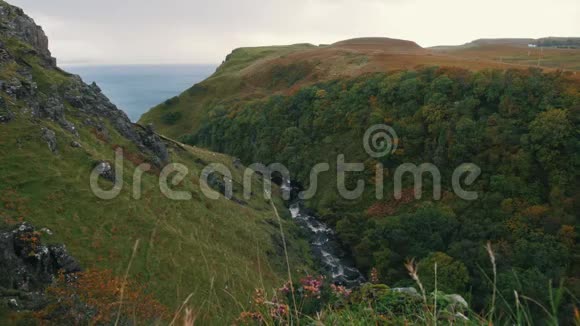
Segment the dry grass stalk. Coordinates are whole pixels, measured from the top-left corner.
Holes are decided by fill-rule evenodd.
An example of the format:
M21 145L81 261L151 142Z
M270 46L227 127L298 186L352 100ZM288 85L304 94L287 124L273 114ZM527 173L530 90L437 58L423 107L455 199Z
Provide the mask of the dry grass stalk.
M494 252L492 248L491 242L488 241L486 245L486 250L490 259L492 265L493 271L493 289L491 306L490 313L490 318L493 318L493 314L495 309L496 296L497 286L496 288L497 280L497 269L496 260Z
M295 310L297 309L297 302L295 296L295 292L293 283L291 270L287 248L285 236L282 224L282 220L274 203L270 196L266 193L267 198L270 197L270 203L277 218L278 222L283 245L286 262L287 266L288 280L289 281L291 294ZM295 313L296 321L299 325L299 314L297 310Z
M192 309L186 307L183 321L183 325L186 326L194 326L197 318L197 316L193 311Z
M418 267L419 267L417 263L415 263L415 259L413 258L405 263L405 267L407 270L410 276L415 282L419 287L422 294L423 300L426 306L428 305L426 293L423 285L421 281L420 280L418 273Z
M125 273L123 282L120 291L120 296L119 307L116 320L114 325L117 326L120 320L121 313L121 309L123 304L125 285L126 286L129 273L131 266L136 254L139 244L140 240L138 239L137 239L133 248L133 251L128 265Z

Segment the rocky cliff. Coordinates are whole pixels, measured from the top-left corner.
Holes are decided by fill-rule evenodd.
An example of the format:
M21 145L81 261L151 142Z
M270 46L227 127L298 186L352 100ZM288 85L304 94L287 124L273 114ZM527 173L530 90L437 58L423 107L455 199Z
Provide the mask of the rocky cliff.
M78 126L71 122L66 116L73 116L85 126L94 128L106 138L109 133L107 124L117 130L121 135L135 144L143 154L148 156L151 163L159 166L168 160L168 155L166 146L151 128L143 129L133 125L125 113L112 104L96 84L86 85L79 76L70 75L59 69L48 48L48 39L41 27L35 24L20 8L14 7L4 2L0 2L0 69L0 87L8 96L7 102L15 103L21 101L27 105L20 112L32 119L42 119L54 122L74 136L78 138ZM6 104L6 100L0 100L0 122L8 123L15 114ZM58 151L52 130L42 129L42 136L54 153Z
M3 34L13 38L19 39L30 45L46 62L52 66L56 66L56 59L52 57L51 53L48 46L48 39L42 28L35 23L33 19L24 14L22 9L4 3L0 3L0 29Z

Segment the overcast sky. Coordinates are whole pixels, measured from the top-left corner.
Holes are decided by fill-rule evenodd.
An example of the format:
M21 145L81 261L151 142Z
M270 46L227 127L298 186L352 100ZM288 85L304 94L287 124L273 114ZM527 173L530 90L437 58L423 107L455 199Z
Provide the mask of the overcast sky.
M219 63L235 47L298 43L331 43L348 38L368 36L381 36L412 40L423 46L462 44L478 38L507 37L580 36L580 0L477 0L267 0L97 0L7 0L12 4L20 6L44 28L50 38L50 49L61 64L200 63Z

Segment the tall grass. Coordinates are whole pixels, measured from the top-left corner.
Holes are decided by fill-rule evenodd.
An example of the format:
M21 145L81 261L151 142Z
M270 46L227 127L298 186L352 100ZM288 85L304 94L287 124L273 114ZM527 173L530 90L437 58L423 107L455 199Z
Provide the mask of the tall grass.
M290 290L293 302L294 308L294 314L296 317L296 321L299 325L299 314L297 310L297 303L295 295L294 285L292 278L291 266L290 265L287 247L286 243L286 239L283 228L282 220L274 203L270 197L270 203L276 216L279 225L279 229L282 240L285 257L287 269L288 277L288 281L290 285ZM268 199L268 194L266 194Z
M526 325L533 325L536 323L535 318L530 308L530 304L537 307L545 316L543 324L551 325L555 326L560 324L560 308L563 300L564 294L568 294L576 306L579 302L564 286L563 280L555 291L550 280L547 285L549 291L548 300L550 304L549 309L539 301L523 294L514 289L513 292L513 304L511 304L497 288L497 280L498 282L496 256L490 241L485 247L492 267L493 274L491 278L480 268L483 275L492 284L492 296L489 310L485 316L488 325L501 325L505 324ZM497 307L497 296L501 299L505 307L501 313ZM575 325L580 325L580 318L575 318ZM518 274L514 272L515 279L519 282Z
M119 323L121 316L122 307L124 298L124 294L125 288L131 267L137 251L138 249L140 240L138 239L137 239L134 245L131 257L128 264L123 280L120 291L120 295L119 306L116 319L115 322L115 326L117 326Z
M580 311L575 307L573 316L567 316L563 321L561 307L567 294L576 306L579 302L564 286L562 281L557 288L553 287L551 282L547 284L549 294L546 299L549 303L548 305L542 304L539 299L529 297L514 288L511 299L498 290L498 263L491 243L487 243L485 247L493 275L488 275L482 270L483 275L490 283L491 296L487 312L479 313L470 309L466 310L467 316L460 312L453 312L452 316L437 301L438 294L437 265L434 266L435 278L435 285L433 293L429 294L433 296L433 302L429 297L421 280L418 264L412 259L405 263L405 267L409 275L421 292L419 301L423 303L423 308L413 313L406 314L386 313L379 313L377 309L377 302L370 302L366 305L352 304L342 308L338 308L331 306L313 316L308 317L309 322L319 325L340 325L345 324L368 325L436 325L440 324L453 325L548 325L552 326L568 324L580 325ZM500 309L498 303L503 303Z
M268 298L266 289L257 288L253 301L259 305L257 312L248 312L242 303L237 302L245 319L238 319L235 324L284 325L298 325L302 324L315 325L388 325L393 324L410 325L436 325L441 324L460 325L534 325L539 323L552 326L560 325L560 308L565 295L569 295L577 305L578 301L565 287L562 281L556 289L548 283L549 306L514 289L512 299L508 299L497 287L498 277L496 256L490 241L485 246L493 275L488 275L482 270L484 277L490 282L491 288L490 306L483 315L467 309L469 318L460 312L452 311L452 316L444 306L438 304L438 264L434 264L434 291L428 294L420 276L419 264L413 259L407 261L404 265L410 277L419 289L422 309L409 315L379 312L374 298L366 304L359 305L346 301L340 307L329 303L321 310L312 314L303 313L304 295L299 305L296 296L297 290L293 284L290 261L288 257L282 220L275 205L271 203L274 213L278 219L280 231L285 252L288 275L289 296L293 304L292 308L284 304L284 299L277 296L276 290L272 297ZM198 313L187 305L195 293L190 293L175 312L169 326L178 325L180 320L184 326L194 326L198 320ZM119 304L119 309L115 323L116 326L121 318L121 305L123 304L124 284L121 284ZM133 252L125 273L126 280L139 245L138 239L133 248ZM536 319L531 307L535 307L545 315L541 322ZM271 312L284 307L287 313L276 316ZM575 325L580 325L580 312L575 308ZM503 303L502 309L497 308L498 301Z

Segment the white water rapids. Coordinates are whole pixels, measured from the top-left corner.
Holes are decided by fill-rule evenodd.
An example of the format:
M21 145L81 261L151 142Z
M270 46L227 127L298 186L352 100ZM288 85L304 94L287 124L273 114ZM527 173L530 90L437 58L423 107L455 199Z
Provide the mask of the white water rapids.
M291 202L289 209L292 217L310 237L310 243L312 251L315 257L319 259L322 264L323 269L332 277L333 282L346 285L358 285L365 280L359 270L355 268L341 248L336 238L334 231L324 223L318 220L317 217L307 213L303 206L301 201L297 199ZM291 186L289 182L285 182L282 186L283 190L289 190Z

